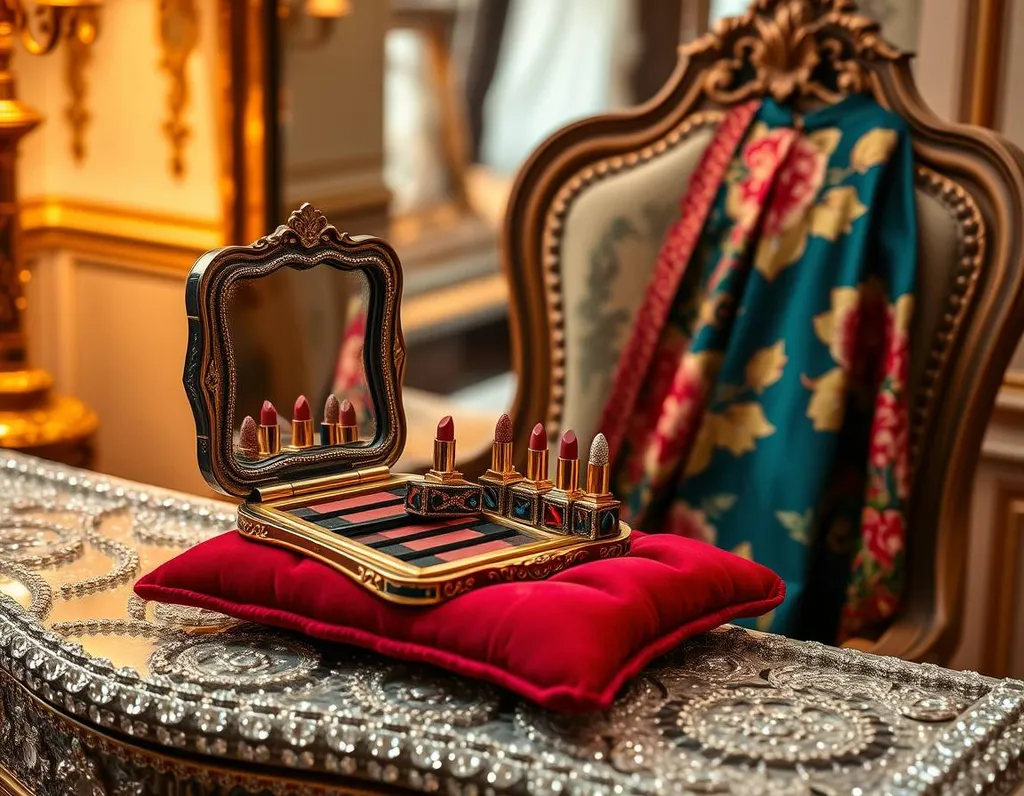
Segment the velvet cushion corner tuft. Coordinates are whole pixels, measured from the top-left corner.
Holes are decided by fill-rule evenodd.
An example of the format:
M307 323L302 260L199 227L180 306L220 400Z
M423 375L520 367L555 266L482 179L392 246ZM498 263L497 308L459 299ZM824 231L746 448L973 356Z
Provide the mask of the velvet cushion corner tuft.
M286 549L251 541L232 531L195 546L141 578L134 589L144 599L206 608L245 620L303 633L311 637L363 647L397 659L422 662L502 686L548 709L574 714L608 708L623 685L654 659L689 638L736 619L764 614L783 602L785 585L770 569L704 543L676 536L634 534L631 552L625 557L592 562L567 569L543 581L503 583L475 590L433 607L408 607L387 602L328 565Z

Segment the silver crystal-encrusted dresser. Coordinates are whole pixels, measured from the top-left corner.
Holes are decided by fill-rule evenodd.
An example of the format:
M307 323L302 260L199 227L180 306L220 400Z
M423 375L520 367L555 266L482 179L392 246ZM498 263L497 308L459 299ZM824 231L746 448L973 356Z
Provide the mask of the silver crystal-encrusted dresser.
M192 544L231 528L234 512L223 504L190 498L20 456L3 454L0 468L0 793L87 796L294 794L418 792L480 796L484 794L881 794L1017 792L1024 746L1024 685L726 628L695 639L655 664L627 688L611 710L596 716L568 718L544 712L498 689L431 670L234 622L219 615L142 602L131 594L137 576Z

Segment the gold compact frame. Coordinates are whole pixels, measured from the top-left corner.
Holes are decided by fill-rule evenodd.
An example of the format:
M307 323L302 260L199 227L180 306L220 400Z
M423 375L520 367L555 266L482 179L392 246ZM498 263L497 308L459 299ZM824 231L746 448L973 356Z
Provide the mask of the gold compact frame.
M247 537L294 550L327 564L389 601L409 605L433 605L477 588L500 583L544 579L569 567L589 561L621 556L629 551L631 528L620 521L618 535L597 540L549 532L489 511L480 512L481 520L517 530L536 538L535 542L496 553L485 553L439 565L416 567L292 515L286 511L309 502L309 494L304 497L291 497L257 503L246 503L239 507L239 531ZM353 478L353 486L317 493L316 500L338 497L352 497L396 487L417 480L419 476L394 474L385 480L373 480L361 485Z
M405 366L405 346L400 324L402 273L397 254L386 242L371 236L353 236L338 231L308 202L292 213L287 223L248 246L232 246L211 251L198 260L188 276L186 295L189 335L183 380L197 426L197 455L201 471L213 489L242 499L264 489L286 489L289 482L312 480L341 472L392 465L404 447L406 428L400 388ZM324 265L365 274L370 286L367 326L375 330L375 345L364 347L364 365L377 419L375 438L368 444L354 447L335 446L273 456L256 464L240 465L233 450L237 376L228 317L228 301L232 286L241 280L256 279L287 267L303 270Z

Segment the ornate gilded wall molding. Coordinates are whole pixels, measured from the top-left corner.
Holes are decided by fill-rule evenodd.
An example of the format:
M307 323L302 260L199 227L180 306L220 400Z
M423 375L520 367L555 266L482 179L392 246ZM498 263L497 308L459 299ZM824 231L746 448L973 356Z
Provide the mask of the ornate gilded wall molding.
M71 129L71 150L74 160L79 164L84 162L87 153L86 146L86 129L92 118L87 105L87 91L86 70L91 59L90 45L83 42L76 38L68 39L65 55L65 80L69 95L69 100L65 112L65 117Z
M198 42L199 34L199 17L196 0L158 0L158 32L161 50L161 67L167 74L170 80L167 102L168 116L162 127L171 146L171 169L174 176L181 177L185 171L185 147L192 131L184 117L190 99L187 72L188 61Z

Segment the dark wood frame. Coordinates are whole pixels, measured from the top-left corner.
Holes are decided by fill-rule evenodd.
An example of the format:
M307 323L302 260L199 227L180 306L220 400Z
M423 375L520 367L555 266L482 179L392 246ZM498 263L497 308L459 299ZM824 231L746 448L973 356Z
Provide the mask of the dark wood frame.
M329 225L324 215L307 203L291 214L287 223L249 246L230 246L208 252L195 263L186 282L186 307L189 329L183 381L196 423L198 464L212 489L237 497L247 497L259 489L367 467L394 464L404 448L406 429L401 389L406 357L401 324L402 268L395 252L385 241L369 236L353 237ZM241 280L260 279L282 268L306 269L324 266L364 273L369 284L364 366L377 421L374 439L366 445L311 448L303 452L287 451L254 465L241 465L234 452L234 432L242 418L235 413L237 381L228 311L231 289Z
M612 171L649 160L679 142L695 125L713 123L723 108L745 99L767 95L799 104L834 102L851 91L864 91L907 120L912 132L919 187L937 198L956 219L959 230L959 260L924 361L912 363L911 431L914 466L908 575L904 603L896 620L877 642L854 640L853 646L912 659L948 660L959 638L973 479L985 430L1004 372L1024 330L1024 153L989 130L944 123L923 104L912 79L909 54L896 51L880 37L877 24L858 13L853 0L756 0L745 16L721 21L712 32L683 49L676 72L658 96L635 111L599 116L566 127L541 145L521 171L510 197L502 247L503 264L510 281L513 361L520 380L512 412L517 451L525 451L533 423L543 419L553 437L558 431L564 397L565 356L559 286L559 235L574 191Z

